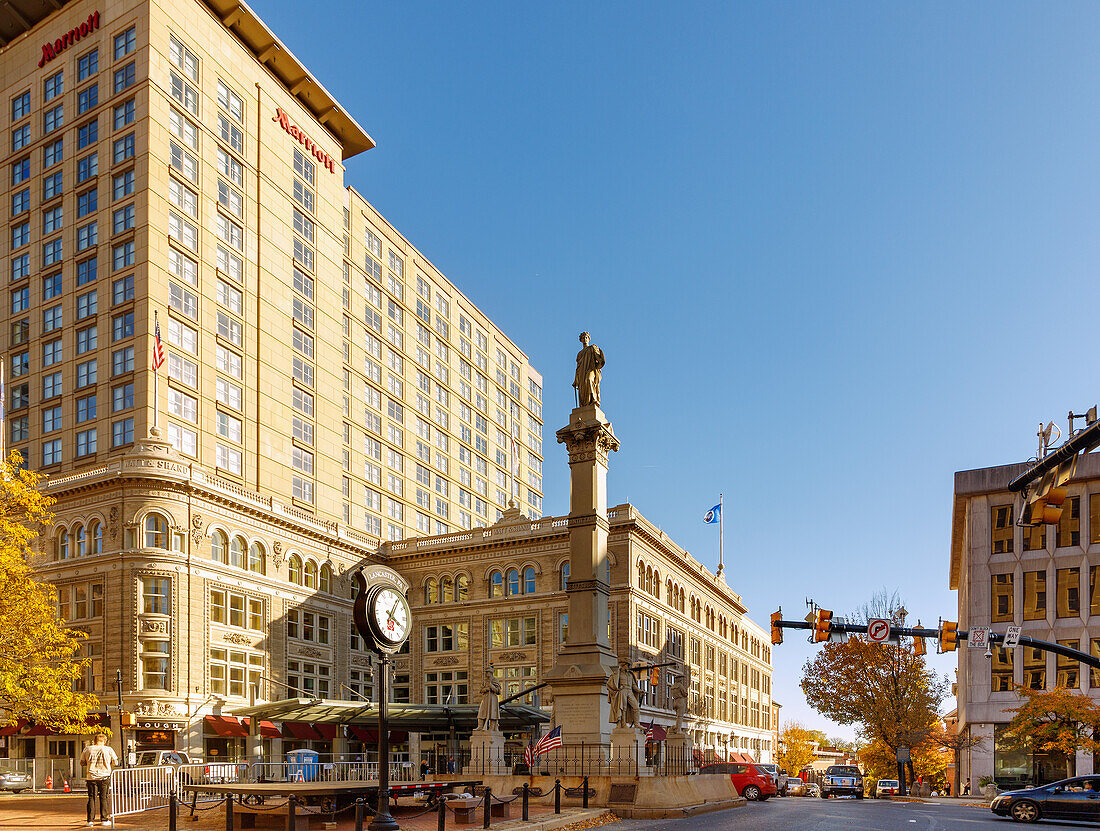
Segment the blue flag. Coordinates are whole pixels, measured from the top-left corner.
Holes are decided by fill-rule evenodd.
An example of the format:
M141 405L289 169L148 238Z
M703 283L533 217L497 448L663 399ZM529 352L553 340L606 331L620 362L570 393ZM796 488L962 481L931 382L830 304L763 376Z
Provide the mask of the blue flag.
M715 524L720 522L721 516L721 504L718 504L708 511L706 513L704 517L704 522L708 524Z

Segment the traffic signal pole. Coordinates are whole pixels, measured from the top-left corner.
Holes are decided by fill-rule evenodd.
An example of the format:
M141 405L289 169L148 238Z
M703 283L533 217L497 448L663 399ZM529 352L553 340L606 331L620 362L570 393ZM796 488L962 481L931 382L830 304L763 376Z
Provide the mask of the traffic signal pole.
M1020 635L1018 642L1018 646L1027 646L1058 654L1085 664L1092 668L1100 670L1100 657L1055 643ZM939 629L895 627L891 627L890 638L898 636L939 639L941 633ZM830 621L829 628L830 632L843 632L851 634L867 634L867 624L842 624ZM772 626L787 629L815 630L815 624L804 621L774 620ZM1006 637L1004 633L989 632L989 643L1002 643ZM968 630L957 629L958 641L966 641L969 636Z

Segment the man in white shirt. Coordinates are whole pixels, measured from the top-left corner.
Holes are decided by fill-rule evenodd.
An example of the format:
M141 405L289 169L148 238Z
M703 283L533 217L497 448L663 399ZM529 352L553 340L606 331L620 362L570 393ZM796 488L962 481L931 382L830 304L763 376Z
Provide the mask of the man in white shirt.
M81 767L85 769L85 777L88 791L87 810L87 826L92 827L95 813L95 805L98 794L99 812L103 827L112 827L109 804L109 788L112 769L120 763L112 748L106 744L107 736L102 733L97 733L94 738L94 744L85 747L80 758Z

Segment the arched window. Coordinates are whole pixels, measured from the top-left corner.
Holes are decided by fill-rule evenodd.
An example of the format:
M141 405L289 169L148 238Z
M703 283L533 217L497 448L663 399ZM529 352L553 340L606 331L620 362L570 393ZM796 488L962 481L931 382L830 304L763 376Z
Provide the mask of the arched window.
M247 548L245 539L240 536L234 536L230 542L229 557L230 555L229 564L235 567L244 569L246 566L246 552Z
M440 589L441 601L445 603L449 603L454 601L454 585L451 576L443 576L440 581L441 591Z
M647 566L645 572L645 592L652 595L653 589L653 573L652 568Z
M566 562L562 564L560 572L560 590L564 591L567 589L570 572L570 562Z
M510 569L507 573L507 594L510 596L520 594L520 579L518 570L514 569Z
M295 554L290 556L288 563L288 577L289 581L295 584L301 585L302 581L302 562L299 556Z
M69 533L67 529L60 529L57 539L57 558L62 560L69 558Z
M654 568L653 591L653 596L658 600L660 600L661 594L661 578L658 570Z
M168 549L168 533L167 522L162 516L152 513L145 518L145 547L150 548Z
M87 542L85 529L83 525L77 524L73 533L75 541L75 557L83 557L87 555Z
M503 578L501 572L497 571L493 571L490 576L490 597L501 597L504 595L503 582Z
M312 560L307 560L305 565L304 576L304 585L308 588L317 588L317 564Z
M637 565L637 587L640 589L644 589L645 583L645 566L640 560Z
M676 601L676 597L671 579L666 581L666 602L671 606L675 606Z
M326 593L331 593L332 579L332 572L331 567L327 562L321 566L319 573L319 591Z
M225 533L219 530L215 530L211 536L211 540L210 559L216 562L228 563L228 539Z
M249 556L248 569L259 574L266 574L266 562L265 551L262 545L257 542L253 542L249 548Z
M456 578L456 600L459 602L465 602L469 600L469 576L462 574Z
M425 600L426 604L434 604L439 602L439 598L438 581L434 577L428 579L425 585Z
M536 590L535 573L534 568L529 566L524 570L523 577L524 583L523 592L526 594L534 594Z
M95 555L101 554L103 550L103 537L102 524L97 521L92 521L89 525L89 531L88 535L91 542L90 554Z

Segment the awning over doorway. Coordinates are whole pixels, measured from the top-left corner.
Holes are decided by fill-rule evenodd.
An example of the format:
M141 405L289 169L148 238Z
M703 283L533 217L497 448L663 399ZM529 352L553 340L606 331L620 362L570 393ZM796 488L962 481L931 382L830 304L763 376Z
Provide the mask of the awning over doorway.
M258 725L259 735L264 738L277 738L281 737L281 733L272 721L261 720ZM250 720L247 716L240 720L246 730L250 730Z
M233 716L209 715L204 716L204 724L219 736L225 738L243 738L248 736L248 730L240 723L239 719Z
M288 721L284 721L282 726L283 728L283 738L311 741L321 740L324 738L314 729L313 725L307 723Z
M312 726L322 737L325 741L332 741L335 739L339 725L335 724L316 724Z
M27 725L29 723L27 719L18 719L16 723L0 726L0 737L3 737L15 735L21 732Z

